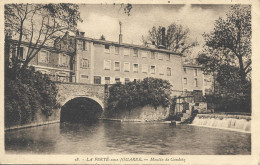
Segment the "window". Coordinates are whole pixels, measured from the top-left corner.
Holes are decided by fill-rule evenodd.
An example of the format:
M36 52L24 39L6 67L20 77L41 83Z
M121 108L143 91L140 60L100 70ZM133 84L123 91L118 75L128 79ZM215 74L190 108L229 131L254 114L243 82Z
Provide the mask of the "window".
M110 84L110 77L105 77L105 84Z
M195 87L198 87L198 81L196 77L195 79L195 83L194 81L195 85L194 83Z
M166 54L166 60L169 61L170 61L170 54Z
M60 54L59 57L59 65L64 66L68 66L69 64L69 56L62 54Z
M83 41L83 50L86 50L86 43L87 42Z
M72 38L70 38L70 43L69 43L71 47L73 45L72 40Z
M167 67L167 76L171 76L171 68Z
M134 52L133 57L138 57L138 49L134 49Z
M160 75L164 75L165 71L165 70L164 66L160 66L159 68L158 66L159 72Z
M143 64L142 67L142 71L143 73L147 73L148 71L148 65L147 64Z
M138 73L139 69L138 64L133 64L133 72Z
M48 63L49 61L49 59L48 52L44 51L41 51L39 54L38 62L43 63Z
M17 48L17 57L19 53L19 57L18 58L20 59L24 59L24 47L21 47Z
M161 53L158 54L158 59L161 60L163 60L163 54Z
M187 84L187 78L184 78L184 82L182 83Z
M143 58L147 58L147 52L146 51L142 51L141 56Z
M184 92L187 92L187 89L184 89Z
M130 63L128 62L124 62L124 72L129 72L130 70Z
M114 70L116 71L120 71L120 62L115 62L114 65Z
M88 79L88 76L86 75L81 75L81 78L84 79Z
M110 70L111 68L111 61L109 60L104 60L104 70Z
M125 78L125 84L129 83L130 81L130 79L129 78Z
M187 69L185 68L183 68L184 73L187 73Z
M101 84L101 77L99 76L94 76L94 84Z
M155 74L155 66L151 66L150 71L151 74Z
M78 41L78 46L79 50L82 50L83 49L82 42L83 41Z
M69 82L69 73L65 72L57 72L55 73L56 75L56 81L65 82Z
M105 53L110 53L110 49L109 45L105 45Z
M194 69L194 74L196 77L198 73L197 69Z
M81 66L83 68L89 68L89 60L87 59L82 59Z
M115 54L119 54L119 47L115 47Z
M124 56L129 56L130 54L130 49L128 48L124 48Z
M153 52L151 52L151 59L155 59L155 53Z
M118 83L120 83L120 78L115 78L115 82Z

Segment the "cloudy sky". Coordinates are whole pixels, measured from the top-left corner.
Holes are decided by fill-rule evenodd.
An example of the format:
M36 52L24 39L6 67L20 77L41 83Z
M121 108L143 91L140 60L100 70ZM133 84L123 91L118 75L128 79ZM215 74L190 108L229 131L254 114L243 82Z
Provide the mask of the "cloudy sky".
M119 21L122 21L122 25L123 43L131 43L140 45L142 44L141 39L142 35L147 35L148 30L154 26L159 26L159 25L167 27L173 22L184 25L190 29L190 38L193 40L197 40L201 45L195 49L200 49L203 44L203 37L201 36L204 32L208 32L212 30L214 26L214 21L220 17L225 17L226 12L229 10L230 5L177 5L175 4L171 5L167 4L155 5L141 5L133 4L133 7L131 11L130 16L124 13L123 7L121 5L103 4L89 4L87 5L80 5L80 10L83 21L79 26L80 30L85 31L87 36L93 38L99 39L102 34L105 36L106 40L113 41L118 41L119 29Z

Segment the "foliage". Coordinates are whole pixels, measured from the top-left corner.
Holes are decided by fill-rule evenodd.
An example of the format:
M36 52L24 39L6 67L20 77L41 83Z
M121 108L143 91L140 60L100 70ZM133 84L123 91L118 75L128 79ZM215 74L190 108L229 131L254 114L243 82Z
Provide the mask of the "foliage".
M6 68L5 75L5 122L6 126L27 123L34 120L36 112L39 110L47 117L51 116L53 114L53 110L59 106L56 101L57 90L55 83L52 82L47 75L44 75L39 72L35 72L33 67L25 69L19 70L19 73L13 73L18 71L11 68Z
M165 38L166 42L165 43L166 49L172 50L174 52L186 54L188 54L191 49L192 48L198 45L199 44L195 41L190 41L189 34L189 29L181 25L175 24L177 23L173 23L167 27L166 32ZM148 36L146 37L142 36L143 44L146 45L150 42L150 43L154 43L157 48L162 44L162 33L161 31L163 27L161 26L155 27L157 26L153 26L148 32Z
M100 40L106 40L105 36L102 34L100 38Z
M124 11L129 17L132 7L133 9L132 4L128 4L130 3L126 4L126 6L124 7Z
M121 10L123 6L124 13L128 15L129 17L130 15L132 7L133 8L132 4L128 3L127 4L121 3L120 4L120 9L118 10ZM113 3L113 5L118 5L115 3Z
M205 41L204 49L198 56L197 62L202 65L205 73L208 74L213 74L214 78L216 81L214 88L214 95L210 96L206 96L208 103L213 103L215 111L236 112L251 112L251 48L251 37L252 33L251 26L251 6L245 5L235 5L230 7L230 11L226 14L226 18L220 18L216 20L214 30L209 33L203 34Z
M244 85L246 83L251 79L250 71L251 73L251 37L252 33L251 26L251 6L233 5L235 6L231 6L230 11L226 15L226 19L220 17L215 23L215 27L213 31L209 33L206 33L203 35L205 40L205 46L204 50L200 54L198 58L198 62L204 66L206 72L221 72L224 65L226 71L228 66L230 66L230 70L231 72L235 66L239 69L239 77Z
M20 48L22 42L29 42L29 48L24 61L19 59L21 53L18 51L16 56L12 58L13 68L18 68L22 65L25 69L29 62L35 57L42 47L52 43L54 39L66 32L69 31L75 32L77 28L77 23L81 21L78 5L72 4L61 4L5 4L5 32L6 38L12 37L14 39L18 41L17 48Z
M240 95L232 96L211 95L207 95L206 98L207 103L212 103L216 106L214 108L215 112L244 112L251 113L251 95L247 96Z
M169 106L170 100L171 88L171 84L166 80L159 79L155 78L146 78L142 81L138 81L130 82L124 85L120 83L114 84L114 85L110 87L109 91L108 108L109 112L114 112L116 113L122 111L127 111L125 110L132 111L130 110L137 107L141 107L150 104L148 105L152 105L155 107L161 106L165 107Z

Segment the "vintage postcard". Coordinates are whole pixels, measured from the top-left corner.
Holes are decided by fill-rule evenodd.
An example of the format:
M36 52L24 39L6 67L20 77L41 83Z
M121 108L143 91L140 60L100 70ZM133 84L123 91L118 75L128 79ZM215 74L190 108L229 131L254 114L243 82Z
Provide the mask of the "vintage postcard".
M143 1L61 1L5 1L1 2L1 21L0 25L1 47L1 135L1 149L0 164L137 164L202 165L260 165L259 131L260 119L258 62L260 27L260 3L256 0L223 0L219 1L193 0L189 1L171 0Z

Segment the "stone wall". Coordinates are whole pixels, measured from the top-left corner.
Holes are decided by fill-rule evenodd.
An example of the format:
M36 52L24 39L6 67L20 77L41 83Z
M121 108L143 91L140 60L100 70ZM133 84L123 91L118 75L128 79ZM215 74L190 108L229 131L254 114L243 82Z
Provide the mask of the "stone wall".
M88 97L96 101L100 104L102 104L102 109L104 106L104 86L102 85L95 85L85 84L67 83L57 83L58 91L57 101L61 103L59 104L63 105L68 101L76 97Z
M113 116L111 117L113 118L125 120L126 119L131 119L139 121L151 121L162 120L166 119L169 115L170 111L170 108L157 107L157 109L156 109L152 106L151 105L147 105L147 106L135 108L130 111L123 111L120 113Z

